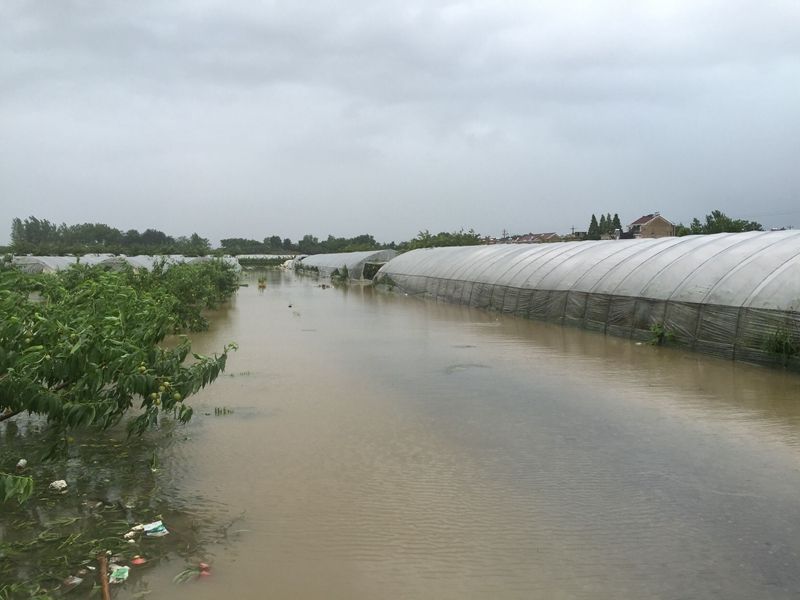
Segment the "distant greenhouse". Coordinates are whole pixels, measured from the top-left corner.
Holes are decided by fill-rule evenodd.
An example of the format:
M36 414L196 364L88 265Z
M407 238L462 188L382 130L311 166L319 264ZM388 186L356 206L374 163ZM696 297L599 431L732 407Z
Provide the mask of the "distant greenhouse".
M354 280L372 279L378 269L397 255L396 250L379 250L375 251L368 251L311 255L294 262L299 269L306 269L310 268L319 272L319 274L328 277L338 275Z
M534 245L501 245L422 249L400 255L382 268L374 279L409 293L534 318L569 324L641 340L669 340L718 356L761 362L782 362L800 365L800 231L781 231L627 240L596 241Z
M218 260L232 267L234 271L241 271L242 268L237 257L229 256L226 256L219 257L211 256L189 257L184 258L185 262L192 264L192 263L209 262L214 260Z
M103 265L112 269L121 268L126 262L126 257L117 255L107 254L87 254L77 258L76 262L79 264L94 266L95 265Z
M29 273L53 273L60 270L68 268L77 263L77 258L73 256L14 256L12 259L12 265L24 272Z
M71 256L13 256L12 265L27 273L52 273L69 267L78 264L106 266L111 269L118 269L127 264L136 269L142 269L151 270L154 265L163 261L167 267L172 264L183 263L202 262L217 259L213 257L185 257L181 255L155 256L143 255L131 256L104 254L90 254L79 257ZM218 259L232 266L237 270L241 269L236 258L226 256Z

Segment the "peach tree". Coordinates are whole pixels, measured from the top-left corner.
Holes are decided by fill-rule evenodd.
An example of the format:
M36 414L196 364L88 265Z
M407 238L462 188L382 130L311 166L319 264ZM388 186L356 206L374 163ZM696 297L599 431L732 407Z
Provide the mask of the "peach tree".
M235 292L235 276L213 263L186 265L170 278L152 275L138 276L129 271L111 272L96 268L77 268L51 275L29 275L5 268L0 273L0 421L28 416L46 421L45 458L65 452L73 431L80 429L105 430L120 423L132 408L135 416L126 423L130 435L140 434L156 424L165 413L184 423L192 417L192 407L185 401L221 375L233 343L212 356L192 354L190 341L183 335L164 345L165 337L194 324L205 324L197 320L203 307L216 305ZM16 498L21 501L30 495L33 483L29 477L11 473L7 465L0 465L0 501ZM191 292L192 311L187 314L187 299L180 296Z

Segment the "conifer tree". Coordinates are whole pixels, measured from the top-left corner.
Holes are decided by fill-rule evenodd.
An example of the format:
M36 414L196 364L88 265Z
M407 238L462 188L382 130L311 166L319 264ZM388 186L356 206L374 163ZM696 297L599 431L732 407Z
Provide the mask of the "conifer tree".
M600 235L599 226L595 215L593 213L591 219L588 231L588 236L587 234L588 239L593 240L599 239Z

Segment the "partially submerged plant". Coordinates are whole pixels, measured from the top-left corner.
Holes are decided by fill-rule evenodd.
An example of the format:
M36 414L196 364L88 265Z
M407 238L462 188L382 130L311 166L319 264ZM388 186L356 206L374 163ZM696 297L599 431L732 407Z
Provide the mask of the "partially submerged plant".
M340 283L345 283L349 282L349 271L346 265L342 265L342 267L333 271L330 276L332 281Z
M319 273L319 268L315 266L311 265L307 265L301 261L295 261L294 266L295 272L298 273L310 272L311 273Z
M765 338L764 349L779 358L785 367L791 359L800 353L800 342L790 331L783 327L779 327Z
M38 415L47 420L40 437L50 457L64 456L76 431L88 430L103 431L115 426L137 404L136 417L128 423L128 432L138 435L158 424L162 413L175 413L179 421L188 422L193 409L185 400L216 379L225 368L228 353L236 348L235 343L224 347L221 354L210 356L191 354L191 343L184 335L175 343L161 344L174 330L189 328L197 319L185 311L185 294L192 294L188 281L193 275L199 281L208 276L193 298L196 312L225 300L236 290L224 271L220 281L212 281L217 274L215 265L195 269L165 272L177 274L171 279L153 278L145 280L130 271L117 273L81 267L51 275L28 275L12 271L0 271L0 311L6 317L0 321L0 423L22 415ZM30 496L30 485L0 468L0 484L5 498Z
M674 333L666 328L663 322L659 323L655 323L650 327L651 337L649 341L651 345L663 345L669 342L675 341L676 337Z
M240 257L236 259L243 268L251 269L258 268L272 268L281 266L287 259L286 256L280 255L282 256L268 257L252 258Z
M371 279L374 286L385 286L388 291L393 291L397 284L392 278L392 277L385 273L380 273Z
M7 474L0 477L0 500L7 501L12 498L16 499L20 504L33 494L34 483L33 478L29 476L22 476Z

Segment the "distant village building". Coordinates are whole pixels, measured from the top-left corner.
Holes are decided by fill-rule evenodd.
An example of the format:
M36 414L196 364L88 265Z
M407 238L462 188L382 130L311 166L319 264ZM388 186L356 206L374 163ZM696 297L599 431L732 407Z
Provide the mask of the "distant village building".
M630 224L628 234L632 234L633 238L653 238L670 237L675 235L675 225L661 215L657 212L640 217Z

